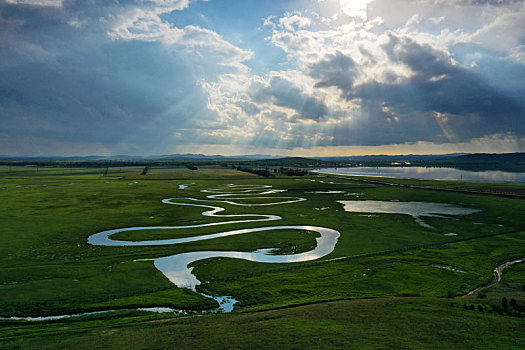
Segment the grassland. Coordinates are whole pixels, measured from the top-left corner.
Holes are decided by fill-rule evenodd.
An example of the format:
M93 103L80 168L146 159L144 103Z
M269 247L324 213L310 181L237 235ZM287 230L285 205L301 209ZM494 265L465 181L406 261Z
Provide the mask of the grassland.
M450 300L402 298L320 303L291 308L253 313L241 313L158 320L148 320L143 316L122 315L116 319L58 322L36 325L30 327L10 326L4 330L10 337L2 343L7 347L50 349L106 349L110 348L163 349L169 348L186 349L348 349L425 349L522 349L525 344L523 319L465 309L454 303L451 307Z
M227 184L264 184L289 191L272 196L305 197L307 201L275 206L246 207L220 203L228 214L279 214L278 225L313 225L336 229L342 233L335 250L319 262L288 264L265 264L225 258L196 261L193 271L203 283L200 290L219 295L230 295L239 300L239 309L234 314L184 318L130 312L43 324L3 321L0 346L53 347L60 341L64 347L134 347L162 348L174 341L173 332L180 335L178 345L199 348L205 338L213 348L287 347L294 348L389 347L421 348L434 343L434 348L523 348L524 318L495 312L503 296L517 300L517 304L525 309L525 269L519 263L505 271L502 281L469 298L458 297L491 280L493 268L505 261L525 257L524 199L482 194L446 192L418 188L396 187L347 179L326 179L315 177L283 177L264 179L226 168L172 169L151 169L143 176L141 167L118 169L75 169L16 167L0 167L0 316L48 315L98 310L161 306L201 311L215 307L216 302L190 290L176 288L148 261L134 261L198 250L224 250L251 251L262 248L277 248L277 253L308 251L315 245L315 233L300 231L263 232L170 246L142 247L102 247L89 245L86 237L97 232L118 227L187 225L223 220L201 215L202 208L172 206L161 203L162 198L177 197L206 198L200 190ZM408 215L348 213L337 201L353 199L414 201L447 203L482 210L478 213L460 217L423 217L434 229L423 227ZM187 230L139 231L118 233L120 239L136 240L169 238L217 232L215 227ZM224 230L264 226L268 223L230 224ZM483 307L483 312L462 309L464 303ZM177 185L187 184L190 173L192 185L182 191ZM436 187L451 185L426 181L425 185ZM309 193L330 190L345 192L331 194ZM157 340L150 339L151 332L164 335ZM469 188L488 185L468 184ZM347 301L365 298L383 299ZM395 315L402 318L396 324Z
M159 180L170 179L184 179L189 180L197 178L198 179L204 179L217 178L222 179L244 177L257 177L256 175L242 172L237 170L217 165L197 166L195 171L185 166L167 166L163 167L159 166L153 167L148 167L147 171L144 171L144 167L119 167L109 168L107 174L108 177L116 177L124 179L152 180L153 179Z

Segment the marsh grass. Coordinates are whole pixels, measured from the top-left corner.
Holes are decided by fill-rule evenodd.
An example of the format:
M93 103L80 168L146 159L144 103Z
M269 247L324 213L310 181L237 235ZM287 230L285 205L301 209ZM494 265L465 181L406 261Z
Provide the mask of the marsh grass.
M198 250L228 250L251 251L262 248L279 248L278 253L307 251L313 247L315 234L298 231L264 232L171 246L141 247L101 247L88 245L87 238L93 233L118 227L187 225L223 219L202 217L203 208L180 207L161 203L162 198L177 197L206 198L200 190L227 184L266 184L289 191L273 196L305 197L308 201L272 206L246 207L217 202L209 204L226 207L225 214L279 214L283 220L266 223L227 225L175 233L187 236L234 229L270 225L309 225L333 228L342 233L335 250L323 260L346 258L339 262L303 264L265 264L233 259L210 259L196 262L194 270L208 292L237 297L246 310L264 309L343 298L459 295L489 280L492 268L503 261L523 257L525 242L523 215L525 200L503 197L402 188L353 181L349 179L332 179L333 184L319 182L317 177L263 179L235 173L236 178L194 179L195 184L181 191L177 186L188 182L173 178L179 170L151 169L151 176L160 176L163 180L140 177L141 168L113 169L104 177L104 169L31 169L2 167L0 171L0 225L0 316L54 314L75 311L88 311L103 308L140 306L167 306L197 310L215 307L215 302L193 292L176 288L149 262L133 261ZM435 229L423 228L408 215L348 213L337 201L355 197L342 194L320 194L307 192L331 190L359 194L358 199L413 201L444 203L483 210L477 213L460 217L421 218ZM171 238L171 230L118 233L117 238L134 240ZM462 273L436 268L432 264L453 265L467 272ZM209 176L225 176L221 169L209 169ZM518 268L512 277L518 281L524 274ZM426 185L441 186L437 180ZM457 233L455 237L445 236L449 232Z
M41 324L4 324L0 346L8 347L59 349L67 348L86 349L127 349L131 348L164 349L168 348L189 349L205 348L224 349L228 348L253 349L269 348L290 349L344 349L348 348L371 349L417 349L428 348L451 349L523 349L525 341L522 336L524 329L523 319L462 308L459 301L424 298L395 298L346 301L334 301L261 312L190 317L156 320L154 316L132 314L108 315L103 318L93 318L83 321L74 320Z

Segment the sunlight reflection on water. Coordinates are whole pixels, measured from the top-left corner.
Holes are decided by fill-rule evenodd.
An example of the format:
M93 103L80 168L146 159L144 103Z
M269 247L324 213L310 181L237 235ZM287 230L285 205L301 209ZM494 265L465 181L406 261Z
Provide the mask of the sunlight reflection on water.
M440 215L467 215L482 211L479 209L466 208L444 203L418 202L379 201L372 200L352 201L344 200L346 201L337 201L343 205L345 211L349 212L372 213L403 214L412 216L420 225L429 228L433 228L429 225L424 223L420 218L421 216L434 217L443 217Z
M437 168L415 167L350 167L346 168L328 168L315 170L318 173L340 175L366 176L377 177L412 178L417 179L444 180L486 181L484 182L525 182L525 173L498 171L473 171L461 170L453 168Z
M226 218L244 218L240 220L229 220L221 222L179 226L155 226L122 228L107 230L92 235L87 239L90 244L102 246L151 246L179 244L235 235L245 234L255 232L285 230L305 230L319 233L320 237L315 238L317 245L315 249L304 253L281 255L272 255L273 249L261 249L251 252L225 251L204 251L190 252L148 259L142 259L138 261L153 261L156 268L160 271L173 283L179 287L192 289L196 292L196 287L202 283L192 273L193 267L188 267L194 262L205 259L221 257L242 259L256 262L271 263L288 263L308 261L317 259L329 254L333 251L340 235L338 231L322 227L302 225L286 226L273 226L233 230L190 237L159 240L137 241L114 240L110 237L118 232L146 230L186 229L243 223L281 220L281 216L268 214L238 214L226 215L218 213L227 210L223 207L200 204L198 203L209 201L220 202L238 206L254 207L294 203L307 200L299 197L259 197L282 192L286 190L276 190L267 185L245 185L239 186L229 185L224 187L202 190L200 192L211 193L204 200L187 197L183 198L170 198L162 200L163 204L198 207L208 209L202 212L202 216ZM218 301L222 311L227 312L231 311L236 300L230 297L220 296L211 296L201 293ZM273 202L257 203L246 203L240 202L248 199L271 199ZM186 189L188 185L179 185L179 189Z

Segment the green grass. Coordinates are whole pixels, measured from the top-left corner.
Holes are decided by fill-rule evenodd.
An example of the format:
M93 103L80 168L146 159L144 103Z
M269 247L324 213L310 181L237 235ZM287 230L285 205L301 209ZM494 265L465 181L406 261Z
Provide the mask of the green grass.
M444 297L463 294L492 279L492 269L502 262L522 254L525 249L525 232L518 233L410 250L393 254L381 254L369 257L356 257L348 260L287 266L283 266L279 269L261 269L258 273L254 273L261 264L251 263L253 268L243 268L240 263L232 259L222 259L213 263L213 271L207 266L203 272L199 268L199 262L196 269L199 277L211 281L203 286L208 290L215 293L232 295L241 301L242 305L251 309L267 309L292 304L308 303L317 300L332 300L340 298L384 297L405 296L435 296ZM222 270L232 271L230 277L214 280L214 272ZM456 268L459 272L443 268L443 266ZM522 279L525 275L518 274Z
M500 300L504 297L510 301L512 299L516 299L525 311L525 263L520 263L509 267L503 271L502 279L499 283L489 286L481 291L481 295L484 295L487 299ZM525 256L525 252L522 251L522 257Z
M313 246L315 234L296 231L261 232L171 246L141 247L96 247L86 244L89 234L112 228L138 226L188 225L225 220L201 216L202 208L174 206L161 203L161 199L168 197L194 197L204 199L206 195L199 190L231 182L223 180L200 180L185 190L178 190L178 182L170 181L140 180L135 183L99 177L101 172L92 170L92 175L44 175L40 172L2 179L4 200L0 205L3 214L0 253L2 263L0 295L4 301L0 307L1 315L65 312L70 307L87 310L130 296L141 296L145 305L159 305L154 292L174 287L149 262L137 263L132 260L158 257L194 250L228 250L251 251L262 248L278 248L277 253L309 251ZM386 285L376 290L359 284L350 291L336 281L330 281L331 287L320 293L314 283L298 282L304 277L301 264L265 264L233 259L217 259L195 262L195 272L202 281L225 280L219 284L207 283L204 288L238 296L247 305L255 306L254 299L265 305L270 302L250 290L270 289L265 271L286 268L286 278L300 297L291 297L289 292L271 302L281 305L350 295L377 296L410 294L425 295L444 295L448 290L419 291L417 282L412 288L390 285L388 273L397 278L399 271L386 267L391 259L403 261L408 259L399 253L393 255L388 251L429 244L439 245L452 240L479 237L489 234L519 230L522 226L520 214L525 206L522 200L494 197L457 194L369 185L346 180L334 185L313 182L308 179L266 179L238 178L235 184L267 184L289 191L269 196L306 197L308 201L272 206L250 207L235 206L218 201L209 203L227 208L224 214L279 214L283 219L275 222L238 224L187 230L150 230L118 233L114 238L136 240L179 237L269 225L309 225L329 227L341 231L341 236L335 250L327 258L348 257L365 254L382 254L369 264L385 270L370 281L370 285ZM360 193L360 199L443 202L482 209L480 213L459 218L423 218L437 229L422 228L410 216L387 214L370 217L357 213L346 213L336 201L354 197L337 194L318 194L306 193L314 190L342 190L352 193ZM472 262L468 281L447 288L457 294L484 281L491 276L485 257L492 247L478 248L470 241L463 244L469 255L463 252L443 257L439 248L426 260L410 257L419 264L442 263L459 258L458 267L467 256ZM202 296L194 295L193 299L174 300L171 304L197 309L209 304ZM354 270L342 271L336 266L310 267L313 280L320 274L351 274ZM238 287L233 279L256 273L252 288ZM503 247L501 260L510 251ZM58 282L63 287L58 291L52 286ZM449 232L458 233L456 237L443 236ZM426 270L413 272L424 277ZM521 237L513 247L521 247ZM238 289L248 296L236 295ZM447 277L449 272L437 271ZM50 169L59 174L61 169ZM415 269L411 261L408 267Z
M24 348L55 349L71 348L82 349L130 349L164 349L168 348L189 349L211 348L216 349L259 349L263 348L280 349L341 349L345 348L374 349L420 349L425 348L448 349L522 349L525 345L523 334L525 327L522 319L460 308L460 303L450 304L450 300L404 298L406 299L381 299L331 302L255 313L212 315L161 320L149 320L136 316L133 323L123 315L118 319L100 319L81 322L77 321L55 322L42 325L4 324L3 329L5 337L0 340L0 347L11 348L19 347Z
M108 177L115 177L124 179L139 180L168 180L173 179L190 180L199 179L222 178L237 178L242 177L247 178L253 178L257 175L242 172L237 170L216 165L197 166L197 170L191 170L185 166L157 167L153 167L149 168L146 174L142 175L144 167L117 167L109 168L108 173Z
M296 305L351 298L446 297L463 294L489 281L494 267L503 262L524 257L525 245L524 200L505 197L394 187L343 179L333 179L334 184L320 183L316 177L263 179L240 172L232 178L225 174L232 169L211 168L186 189L179 189L187 180L174 180L184 169L150 169L152 178L140 177L141 168L110 169L107 177L103 175L105 169L80 169L0 167L0 316L57 314L108 309L160 306L197 310L214 308L217 303L192 291L176 288L148 261L134 261L199 250L221 250L250 251L263 248L277 248L277 254L308 251L314 248L316 233L293 230L266 231L170 246L132 247L101 247L88 245L87 238L93 233L119 227L191 225L237 219L204 217L200 213L208 209L164 204L161 199L173 197L206 198L200 190L228 184L264 184L289 191L265 197L305 197L308 201L270 206L245 207L214 201L203 203L226 208L221 214L277 214L283 218L279 221L223 225L186 230L147 230L118 233L116 239L141 240L185 237L244 228L280 225L309 225L327 227L340 231L341 236L334 251L322 260L341 259L337 261L284 264L265 264L236 259L221 258L196 261L193 271L204 284L200 287L209 293L232 296L240 301L240 311L268 310ZM408 215L348 213L337 201L353 199L415 201L446 203L478 209L482 212L460 217L422 218L432 229L422 227ZM521 263L506 270L502 282L483 291L487 303L499 302L503 295L525 303L525 269ZM443 307L445 301L436 300L427 302L447 319L462 318L466 329L475 324L518 324L521 319L465 312L456 308ZM51 336L34 341L50 345L53 339L70 340L69 345L76 346L76 330L90 339L98 332L85 334L91 323L71 321L52 325L66 331L63 338ZM111 330L114 324L128 323L130 333L137 330L133 323L163 316L119 314L106 321L89 321ZM211 316L216 325L247 322L255 328L269 324L256 318L258 314ZM338 325L339 320L325 324L322 339L338 338L339 332L364 332L360 326ZM429 330L428 339L411 345L399 335L390 342L365 343L372 347L412 347L436 340ZM202 332L199 324L184 329L184 321L178 319L162 331L151 324L137 334L147 337L147 330L165 332L175 323L178 332ZM294 347L295 341L314 329L311 324L303 326L306 333L282 332L285 347ZM415 308L398 300L398 308L386 307L384 312L403 312L409 315ZM378 305L365 303L364 315L372 322ZM35 331L42 326L22 324L12 335ZM29 340L14 339L9 345L36 346ZM305 314L296 314L288 322L308 323ZM362 304L337 303L341 313ZM309 191L343 190L348 194L316 194ZM394 325L386 322L383 331L401 334ZM249 337L238 336L236 346L245 348ZM483 345L481 340L469 335L465 344ZM510 344L495 335L490 344ZM427 186L452 186L438 181L427 182ZM246 203L265 203L269 200L242 199ZM225 346L220 337L211 337L213 344ZM118 346L125 345L110 337L107 344ZM356 336L340 346L355 346ZM267 331L287 325L276 321ZM208 179L212 173L225 178ZM127 327L115 334L128 334ZM444 236L452 231L458 236ZM252 329L239 327L238 332ZM193 346L190 339L184 346Z
M508 269L504 270L502 281L504 283L512 283L521 284L525 285L525 266L522 262L521 264L517 264L509 267ZM525 255L525 251L524 254L522 255Z

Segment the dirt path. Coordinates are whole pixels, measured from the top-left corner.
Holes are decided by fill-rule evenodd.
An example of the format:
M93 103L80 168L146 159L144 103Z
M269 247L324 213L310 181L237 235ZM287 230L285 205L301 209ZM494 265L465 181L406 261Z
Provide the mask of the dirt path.
M472 295L484 289L501 281L502 276L503 274L503 270L513 265L518 263L525 262L525 258L519 258L521 259L517 259L510 261L506 262L500 265L493 269L493 277L490 283L481 286L473 290L462 296L460 297L467 297Z

